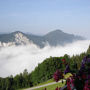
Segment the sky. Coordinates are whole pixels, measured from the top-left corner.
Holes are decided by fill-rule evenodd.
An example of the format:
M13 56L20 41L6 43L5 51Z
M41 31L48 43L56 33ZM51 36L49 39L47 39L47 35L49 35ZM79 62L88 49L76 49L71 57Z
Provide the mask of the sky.
M31 33L35 34L42 35L54 30L59 29L65 32L74 34L83 36L89 39L90 39L90 34L89 36L90 30L90 0L0 0L0 32L10 32L19 31Z

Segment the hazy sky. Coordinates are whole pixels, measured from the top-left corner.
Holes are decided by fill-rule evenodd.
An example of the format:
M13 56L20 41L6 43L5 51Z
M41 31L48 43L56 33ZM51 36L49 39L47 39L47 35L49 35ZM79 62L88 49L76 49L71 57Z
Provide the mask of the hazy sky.
M44 34L48 32L56 29L60 29L64 31L65 32L71 33L79 35L84 36L90 39L90 0L0 0L0 32L6 32L19 31L28 32L36 34Z

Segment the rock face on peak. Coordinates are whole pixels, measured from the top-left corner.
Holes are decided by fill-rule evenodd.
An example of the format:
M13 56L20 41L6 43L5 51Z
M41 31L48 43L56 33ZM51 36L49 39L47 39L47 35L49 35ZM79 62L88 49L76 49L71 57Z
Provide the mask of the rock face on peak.
M26 44L30 44L30 40L25 36L21 33L19 32L14 35L15 37L15 41L17 45L24 44L25 45Z
M43 36L39 36L31 34L26 34L22 32L18 31L12 33L6 34L0 34L0 46L4 46L19 45L25 45L33 43L40 47L41 48L43 48L46 44L47 43L52 46L62 45L73 42L74 41L78 40L82 40L85 38L78 36L76 36L72 34L64 33L64 32L60 30L57 30L50 32Z
M26 45L31 43L31 42L22 32L16 31L18 32L14 32L9 34L4 34L0 35L0 46L5 46L3 47L7 46L18 45Z

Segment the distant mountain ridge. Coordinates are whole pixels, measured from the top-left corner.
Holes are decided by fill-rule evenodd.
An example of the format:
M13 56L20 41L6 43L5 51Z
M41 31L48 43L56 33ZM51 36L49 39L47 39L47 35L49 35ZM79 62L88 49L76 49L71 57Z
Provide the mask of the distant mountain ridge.
M33 43L34 44L40 47L41 48L43 48L46 44L47 43L52 46L62 45L73 42L74 41L80 40L84 40L84 38L80 36L74 36L76 35L66 33L60 30L57 30L50 32L45 35L41 36L30 34L28 34L18 31L7 34L0 34L0 46L4 46L19 45L25 45Z

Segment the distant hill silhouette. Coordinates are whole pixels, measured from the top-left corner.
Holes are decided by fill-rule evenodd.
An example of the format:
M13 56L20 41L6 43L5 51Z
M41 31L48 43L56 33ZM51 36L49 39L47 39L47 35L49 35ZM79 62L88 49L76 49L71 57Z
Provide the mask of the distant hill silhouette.
M17 43L18 45L22 43L19 43L23 41L23 44L25 44L27 40L31 42L31 41L38 46L42 48L44 47L46 43L47 43L52 46L62 45L73 42L74 41L80 40L84 40L84 38L80 36L74 36L76 35L66 33L60 30L57 30L50 32L45 35L41 36L30 34L28 34L18 31L12 33L6 34L0 34L0 42L2 43L15 42L16 45L16 33L17 35L18 42ZM22 39L25 38L25 40ZM20 40L22 41L19 41Z

